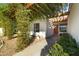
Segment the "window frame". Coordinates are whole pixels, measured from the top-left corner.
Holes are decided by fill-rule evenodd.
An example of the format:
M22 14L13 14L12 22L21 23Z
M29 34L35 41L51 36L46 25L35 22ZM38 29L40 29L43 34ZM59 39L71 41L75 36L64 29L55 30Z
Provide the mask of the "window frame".
M35 23L34 26L34 32L39 32L40 30L40 23Z

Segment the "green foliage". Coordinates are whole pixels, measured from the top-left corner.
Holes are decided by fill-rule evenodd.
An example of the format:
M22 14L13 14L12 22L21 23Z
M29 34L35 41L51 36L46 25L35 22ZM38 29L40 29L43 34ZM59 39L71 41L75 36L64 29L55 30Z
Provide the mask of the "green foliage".
M3 12L4 16L8 17L10 20L10 24L12 28L12 30L10 30L14 33L12 34L16 33L16 22L15 13L17 9L17 5L15 4L8 4L8 9L4 11Z
M72 54L75 52L76 52L77 46L75 39L71 38L73 37L68 34L65 34L61 36L59 41L57 42L63 47L64 51L65 51L71 55Z
M23 9L18 9L16 13L17 26L18 37L17 44L17 49L18 51L24 49L27 45L28 47L29 41L30 43L29 38L29 31L30 19L28 15L28 14L30 11L31 10Z
M8 4L8 9L4 11L3 10L4 15L11 19L12 20L16 20L15 17L16 16L15 13L17 9L17 4Z
M62 46L57 43L55 43L51 48L49 51L49 56L68 56L68 53L64 52Z
M15 35L16 31L18 35L17 46L17 50L19 51L26 47L26 46L32 42L31 38L30 40L29 37L29 24L30 24L32 20L30 18L29 14L30 10L28 10L21 4L0 4L0 27L4 28L5 32L5 36L8 36L10 40L10 37L11 39L14 33ZM18 33L19 32L21 33Z
M52 50L48 50L51 51L52 51L51 54L50 53L49 51L49 54L50 55L56 55L59 53L60 53L59 56L60 55L62 54L59 52L61 52L62 49L63 51L63 52L67 53L69 55L73 55L79 51L79 47L78 49L75 39L72 39L74 38L70 35L68 34L64 34L62 35L61 35L59 40L56 44L54 44L55 46L54 46L50 49ZM54 47L57 46L55 45L57 44L61 46L61 49L58 51L59 50L55 50L59 47ZM63 53L62 56L64 56L64 55ZM54 49L54 48L55 48L56 49ZM56 52L55 53L55 51L56 51Z
M13 34L12 29L11 23L10 20L7 20L4 22L5 26L5 35L8 36L9 39L11 39Z
M3 16L5 15L0 15L0 27L5 29L4 30L5 35L9 37L10 39L12 35L11 29L12 31L11 26L12 28L10 21L11 20L6 17Z
M9 11L9 9L8 4L0 4L0 27L4 28L5 33L4 33L6 37L7 35L9 39L12 37L13 33L13 27L11 19L7 16L6 17L6 13L5 12Z
M3 11L8 10L8 4L1 4L0 2L0 12L5 12Z
M29 25L32 20L30 18L29 14L30 10L28 10L21 4L0 4L0 27L4 28L5 32L5 36L8 36L10 40L10 37L11 39L14 33L15 35L16 31L18 35L17 46L17 50L21 50L25 47L31 42L32 42L31 38L29 41ZM19 32L21 33L18 33Z

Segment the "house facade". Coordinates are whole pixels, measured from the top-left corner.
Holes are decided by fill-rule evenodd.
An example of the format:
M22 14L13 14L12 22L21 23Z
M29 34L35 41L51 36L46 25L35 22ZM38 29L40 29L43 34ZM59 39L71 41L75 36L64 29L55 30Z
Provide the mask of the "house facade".
M39 36L45 38L50 37L54 35L59 35L63 33L67 33L67 23L68 15L64 15L64 16L57 17L46 19L39 19L32 22L30 26L30 35L34 35ZM63 20L63 18L64 18L64 19Z
M38 36L45 38L50 36L53 35L53 31L50 25L50 22L46 19L39 19L34 21L33 21L30 26L30 35L34 35L34 33L37 37Z
M68 15L63 15L65 16L53 17L55 18L50 18L50 22L54 23L53 24L52 27L53 25L53 30L54 34L60 35L64 33L67 33L67 27Z
M76 41L79 46L79 4L72 4L70 12L68 19L68 21L67 32L71 34L73 37L73 39L74 37Z

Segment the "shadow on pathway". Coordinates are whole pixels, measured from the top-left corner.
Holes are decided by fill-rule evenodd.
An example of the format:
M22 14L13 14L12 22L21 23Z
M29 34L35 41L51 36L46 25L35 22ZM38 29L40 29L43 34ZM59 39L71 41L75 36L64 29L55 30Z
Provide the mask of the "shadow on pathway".
M39 55L43 56L47 56L48 55L48 51L51 46L52 45L56 42L58 37L56 36L58 35L53 35L51 36L46 38L47 45L41 50L41 54Z

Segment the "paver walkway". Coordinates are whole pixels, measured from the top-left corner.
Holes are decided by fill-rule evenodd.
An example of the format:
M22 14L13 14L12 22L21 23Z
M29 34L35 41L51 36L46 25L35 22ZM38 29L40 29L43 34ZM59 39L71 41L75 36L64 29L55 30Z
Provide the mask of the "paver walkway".
M18 53L17 53L13 56L46 56L48 52L48 50L53 43L54 45L54 43L57 39L57 37L54 37L52 36L48 39L44 39L42 38L39 40L36 39L33 43L22 51Z
M41 50L45 47L43 46L47 45L47 43L45 39L39 39L41 40L36 40L29 46L22 51L14 55L15 56L35 56L33 55L37 56L40 56L41 52Z

